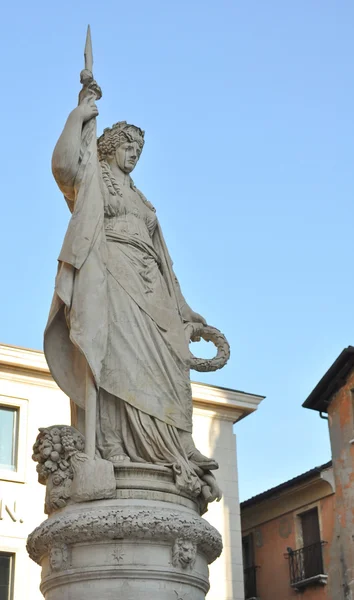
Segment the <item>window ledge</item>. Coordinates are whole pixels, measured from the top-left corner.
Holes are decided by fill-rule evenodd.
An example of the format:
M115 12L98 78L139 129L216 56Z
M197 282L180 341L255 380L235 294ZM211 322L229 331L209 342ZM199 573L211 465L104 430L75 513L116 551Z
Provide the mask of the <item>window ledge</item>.
M298 591L310 586L315 585L327 585L328 575L324 574L319 574L309 578L299 581L291 585L292 588Z
M3 470L0 469L0 482L3 481L18 483L24 484L25 482L25 475L23 470L19 471Z

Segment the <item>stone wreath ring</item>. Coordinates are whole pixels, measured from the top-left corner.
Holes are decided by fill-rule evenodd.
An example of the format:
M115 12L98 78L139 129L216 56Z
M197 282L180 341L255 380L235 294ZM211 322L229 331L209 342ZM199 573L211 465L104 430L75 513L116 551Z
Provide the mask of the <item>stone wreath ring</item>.
M200 323L189 323L186 327L186 333L190 341L197 342L203 339L208 342L212 341L217 348L217 352L216 356L210 359L200 358L196 358L190 351L190 368L199 372L208 372L215 371L224 367L230 357L230 345L222 332L216 328L208 325L204 325Z

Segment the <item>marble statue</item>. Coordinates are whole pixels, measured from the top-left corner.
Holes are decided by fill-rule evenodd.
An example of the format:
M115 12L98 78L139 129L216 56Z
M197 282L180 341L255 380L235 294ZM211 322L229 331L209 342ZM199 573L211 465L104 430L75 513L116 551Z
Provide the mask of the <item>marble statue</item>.
M54 150L52 165L54 177L67 202L72 215L60 255L54 297L45 334L44 348L49 368L58 385L73 401L73 424L84 433L83 409L88 412L89 398L94 396L88 418L90 430L85 433L93 442L87 452L112 462L115 467L126 461L167 465L173 469L177 486L198 496L202 491L208 502L220 498L220 492L211 472L219 467L213 459L203 456L195 447L192 436L192 397L190 379L191 357L188 342L193 335L203 335L203 329L208 330L205 319L190 307L182 294L154 207L136 187L131 176L144 148L144 131L137 126L121 121L106 129L96 142L95 121L98 114L96 102L102 95L89 66L80 74L83 85L78 105L70 114Z
M209 503L222 497L213 473L218 467L216 461L203 455L195 446L192 436L192 401L190 369L205 371L221 368L229 358L229 346L223 335L189 306L181 292L154 207L134 185L131 174L140 158L144 144L144 131L122 120L106 130L96 139L97 102L102 92L92 76L92 49L88 32L78 105L70 114L53 153L53 174L72 214L60 254L54 294L44 338L45 355L53 378L71 400L72 424L41 427L32 450L39 482L46 486L45 508L48 518L29 535L27 545L29 556L42 567L41 590L46 600L115 599L139 600L143 598L204 600L209 588L208 567L222 552L222 537L202 516ZM189 350L189 341L212 340L217 348L217 355L211 360L195 358Z

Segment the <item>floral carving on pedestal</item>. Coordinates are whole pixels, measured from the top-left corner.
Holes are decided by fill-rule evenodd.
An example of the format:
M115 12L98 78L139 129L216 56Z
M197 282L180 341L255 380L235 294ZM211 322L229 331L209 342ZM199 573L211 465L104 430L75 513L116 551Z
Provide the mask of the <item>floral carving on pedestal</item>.
M113 552L112 555L112 557L117 564L120 564L124 559L125 553L123 552L121 547L116 547Z
M36 441L33 447L33 452L32 459L38 463L36 468L38 475L38 480L41 484L46 485L45 513L50 514L55 510L66 506L71 494L71 487L74 474L72 459L76 454L86 458L83 452L84 448L84 437L73 427L60 425L56 425L45 428L40 428Z
M197 548L196 544L190 540L179 538L177 538L174 543L172 550L172 565L176 567L181 567L184 569L193 569L196 560Z
M30 534L27 543L27 549L32 559L39 564L42 556L48 552L48 548L61 543L65 543L70 546L75 544L114 539L146 540L170 542L171 546L176 544L176 540L189 541L198 551L203 553L210 564L221 554L222 546L221 537L217 530L202 518L183 512L172 511L167 508L143 508L132 506L99 508L94 505L81 512L62 512L45 521ZM183 552L179 551L180 557Z

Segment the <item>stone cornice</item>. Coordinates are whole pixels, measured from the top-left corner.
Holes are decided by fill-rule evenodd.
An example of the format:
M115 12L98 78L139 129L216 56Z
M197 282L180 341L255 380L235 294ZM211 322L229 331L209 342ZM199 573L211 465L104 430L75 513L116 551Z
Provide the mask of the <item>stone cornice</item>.
M221 418L235 422L255 411L264 397L262 396L200 383L192 382L193 401L195 409L217 415ZM51 380L49 369L42 351L2 344L0 344L0 367L2 371L10 370L13 377L17 371L25 375L27 383L34 377L39 385L41 379Z
M10 366L43 373L49 373L49 369L42 351L29 349L15 346L0 344L0 366Z
M259 395L251 394L235 390L212 386L200 383L192 382L193 403L195 408L213 412L228 420L232 420L234 423L242 418L255 411L264 397Z

